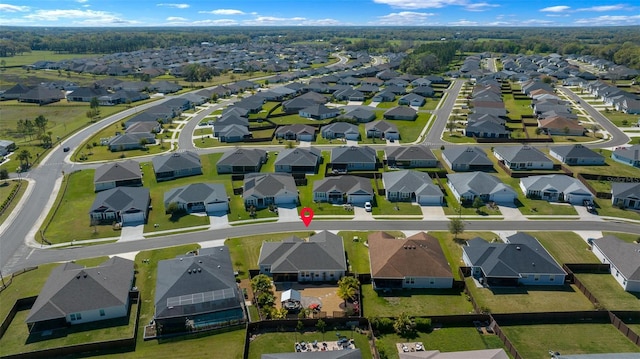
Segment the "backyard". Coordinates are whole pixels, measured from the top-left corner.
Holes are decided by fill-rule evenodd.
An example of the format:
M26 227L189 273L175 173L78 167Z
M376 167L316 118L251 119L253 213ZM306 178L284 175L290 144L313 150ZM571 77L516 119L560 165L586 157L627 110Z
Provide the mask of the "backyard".
M587 244L580 236L573 232L563 232L537 231L529 234L535 237L555 259L559 264L570 263L598 263L598 260L595 256L589 249Z
M359 332L350 330L350 328L329 328L323 333L316 331L316 328L304 328L302 333L293 331L293 327L287 329L292 331L280 332L259 332L250 343L248 359L260 359L262 354L273 353L280 353L295 352L295 342L305 341L309 343L317 340L318 342L331 341L335 341L337 337L343 335L354 339L356 348L360 349L362 354L363 359L372 359L369 342L366 335ZM297 323L292 320L292 327Z
M599 274L591 273L575 273L576 276L583 284L598 300L603 307L609 310L620 311L640 311L640 293L626 292L614 278L610 273L603 273Z
M374 290L371 284L362 285L363 314L368 318L375 317L396 317L404 312L412 316L448 315L467 314L473 312L473 308L463 291L452 289L424 289L398 290L388 293L384 293Z

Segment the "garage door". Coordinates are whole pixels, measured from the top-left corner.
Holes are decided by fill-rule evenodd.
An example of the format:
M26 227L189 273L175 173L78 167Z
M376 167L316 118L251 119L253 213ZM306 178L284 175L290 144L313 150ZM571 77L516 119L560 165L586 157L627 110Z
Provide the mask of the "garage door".
M422 205L440 205L441 203L441 197L435 196L419 196L417 202Z
M225 202L221 202L219 203L213 203L207 204L206 209L207 212L227 212L228 208L228 204Z
M353 195L349 196L349 202L352 204L363 204L368 201L370 201L372 200L371 196L367 195Z
M512 194L508 193L499 193L493 195L493 201L497 202L498 203L513 203L514 201L514 197Z
M134 213L127 213L122 215L122 217L123 225L127 225L143 223L144 221L144 213L142 212L138 212Z

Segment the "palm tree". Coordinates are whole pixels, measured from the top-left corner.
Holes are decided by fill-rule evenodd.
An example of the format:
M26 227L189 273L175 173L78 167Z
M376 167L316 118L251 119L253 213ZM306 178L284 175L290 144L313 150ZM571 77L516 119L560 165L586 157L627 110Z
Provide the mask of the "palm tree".
M346 302L348 300L354 300L357 296L359 289L360 284L357 278L348 276L346 276L341 278L338 282L338 286L337 295Z
M24 169L28 168L30 164L29 161L32 157L32 156L29 151L25 149L18 153L17 157L21 164L21 168Z

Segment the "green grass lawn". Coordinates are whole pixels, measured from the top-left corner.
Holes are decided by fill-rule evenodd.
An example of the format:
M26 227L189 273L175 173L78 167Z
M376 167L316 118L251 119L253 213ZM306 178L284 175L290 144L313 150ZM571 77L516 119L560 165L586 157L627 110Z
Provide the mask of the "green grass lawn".
M639 351L637 347L610 324L603 324L590 323L588 324L565 324L543 325L501 326L501 328L522 356L529 359L545 359L549 358L548 350L553 350L565 354L627 353Z
M607 150L598 150L596 151L605 157L605 166L572 166L566 165L572 172L576 173L601 175L605 176L612 175L624 177L640 177L640 169L632 166L626 165L611 159L611 151Z
M374 290L372 284L362 285L363 309L364 315L369 318L374 317L395 317L404 312L412 316L449 315L464 314L473 313L473 308L463 291L450 289L423 289L403 290L393 291L389 293L383 293Z
M520 119L522 115L532 115L531 100L515 100L513 94L503 94L502 96L509 118L514 119Z
M272 332L259 334L250 344L248 356L249 359L260 359L262 354L273 353L280 353L295 352L294 346L296 341L301 341L312 342L316 340L319 342L328 341L336 341L336 331L332 331L329 327L324 334L316 331L310 331L316 328L305 328L304 333L290 332ZM360 349L363 359L372 359L369 342L366 335L358 333L354 331L353 336L356 348ZM348 329L339 329L339 333L350 338L352 332ZM292 330L295 328L286 328ZM291 325L295 326L296 322Z
M243 279L248 278L249 269L257 269L260 250L263 242L281 241L286 238L290 237L294 235L300 238L307 238L315 233L311 232L276 233L272 234L267 234L245 237L231 238L226 240L225 244L229 249L234 268L239 274L239 278Z
M0 224L4 223L4 222L12 212L24 194L30 183L26 181L21 181L22 183L21 187L15 194L11 202L0 216ZM0 201L4 202L10 195L14 188L18 187L18 181L16 180L14 181L6 181L0 184Z
M6 62L5 67L16 66L29 65L39 61L54 61L54 62L68 59L79 58L96 57L100 54L79 54L57 53L55 51L41 50L33 50L21 54L2 58Z
M637 123L638 117L637 115L627 114L621 112L613 111L601 111L600 113L607 118L617 126L620 127L630 127Z
M422 342L426 350L438 350L442 352L477 350L505 348L499 338L495 335L483 335L478 333L475 327L445 327L428 333L418 332L417 338L406 339L394 334L387 334L376 337L376 342L383 347L385 352L390 359L396 359L399 357L396 343Z
M503 287L493 289L483 288L477 288L471 278L466 278L467 286L471 292L479 307L484 308L493 313L547 312L558 311L572 311L593 310L593 305L578 289L573 286L566 285L560 286L537 286Z
M383 196L376 194L375 197L375 203L372 209L373 215L379 216L390 215L394 216L409 215L422 215L421 207L410 202L390 202ZM382 180L378 183L382 188ZM375 186L374 189L375 192Z
M576 276L591 292L606 309L613 310L619 310L640 311L640 293L636 293L626 292L614 278L608 273L599 274L591 273L577 273Z
M533 233L528 233L537 239L554 258L559 264L568 263L599 263L598 259L595 256L588 248L587 243L579 236L573 232L558 232L541 231Z
M298 187L301 206L299 208L308 207L312 209L315 215L330 215L353 216L353 212L345 210L344 205L334 205L330 203L322 202L313 202L313 188L315 181L323 180L327 165L330 161L330 151L321 151L323 161L320 165L317 174L307 175L308 185Z

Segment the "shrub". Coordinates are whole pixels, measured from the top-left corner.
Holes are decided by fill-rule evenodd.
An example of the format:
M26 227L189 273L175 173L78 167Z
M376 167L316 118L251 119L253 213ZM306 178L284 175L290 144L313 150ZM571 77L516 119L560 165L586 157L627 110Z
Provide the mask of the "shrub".
M389 357L385 350L384 346L381 341L376 341L376 343L375 345L378 352L379 356L380 359L388 359Z
M382 317L375 317L370 319L370 321L372 328L382 334L389 333L393 333L394 331L393 322L390 318Z
M420 332L429 332L432 330L431 319L429 318L415 318L414 321L416 330Z

